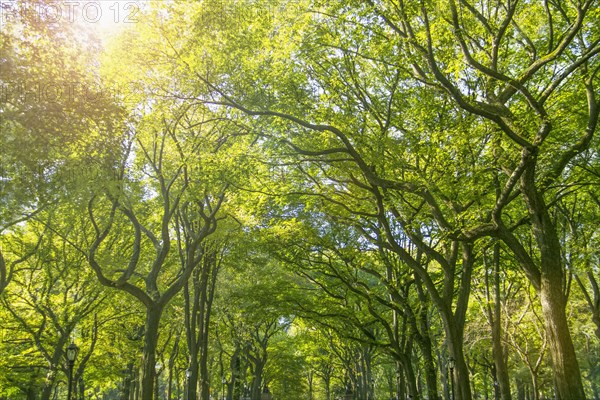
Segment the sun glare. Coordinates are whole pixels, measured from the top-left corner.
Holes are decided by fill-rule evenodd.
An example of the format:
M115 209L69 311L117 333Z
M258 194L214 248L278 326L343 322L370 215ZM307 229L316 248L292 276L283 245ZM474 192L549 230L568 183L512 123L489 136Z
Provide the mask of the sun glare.
M70 4L75 6L69 11L74 14L71 18L82 28L82 32L92 33L101 40L103 41L117 34L128 26L138 22L140 9L142 5L143 1L121 0L105 0L101 1L61 2L63 4Z
M17 20L17 15L26 12L41 24L57 24L61 26L73 26L83 40L92 35L103 41L115 35L125 28L138 22L140 17L140 10L150 2L146 0L51 0L42 2L33 0L0 0L0 28Z

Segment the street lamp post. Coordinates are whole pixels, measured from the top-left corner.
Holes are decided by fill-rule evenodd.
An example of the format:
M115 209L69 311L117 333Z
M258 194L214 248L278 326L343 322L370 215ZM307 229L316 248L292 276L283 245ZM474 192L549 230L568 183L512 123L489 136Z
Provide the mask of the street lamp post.
M451 396L451 400L455 400L454 389L454 373L455 361L453 357L448 358L448 365L450 372L450 376Z
M74 363L80 349L72 342L66 349L66 356L68 364L68 395L67 400L71 400L72 392L72 387L73 373Z
M225 386L227 382L226 378L224 377L222 377L222 399L225 400L226 400Z
M185 372L185 389L184 387L185 393L185 399L188 400L189 400L190 396L190 379L192 372L191 368L187 368Z

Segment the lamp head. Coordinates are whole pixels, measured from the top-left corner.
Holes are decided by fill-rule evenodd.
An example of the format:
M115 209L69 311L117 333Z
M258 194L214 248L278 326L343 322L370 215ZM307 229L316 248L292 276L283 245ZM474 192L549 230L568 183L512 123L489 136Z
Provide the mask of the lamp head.
M79 349L73 342L67 347L66 352L66 357L69 362L72 363L74 362L78 354L79 350Z

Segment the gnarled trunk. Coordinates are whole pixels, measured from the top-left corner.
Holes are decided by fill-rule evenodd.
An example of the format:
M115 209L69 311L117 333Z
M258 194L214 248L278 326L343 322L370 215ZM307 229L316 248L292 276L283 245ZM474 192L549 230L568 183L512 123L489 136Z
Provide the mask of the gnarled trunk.
M579 367L567 320L566 311L567 298L566 296L564 267L561 256L561 248L555 226L551 219L543 197L537 190L535 186L535 168L533 164L528 167L521 181L521 188L524 194L531 221L533 235L540 253L540 277L539 282L533 282L538 292L540 299L545 328L548 339L548 347L552 360L555 385L559 400L583 400L585 396Z
M582 384L579 366L570 333L566 313L566 296L564 295L562 285L557 285L557 282L546 277L542 277L542 284L539 295L542 306L542 311L545 323L545 328L548 338L548 348L552 359L555 384L558 394L558 400L576 400L585 399L585 396Z

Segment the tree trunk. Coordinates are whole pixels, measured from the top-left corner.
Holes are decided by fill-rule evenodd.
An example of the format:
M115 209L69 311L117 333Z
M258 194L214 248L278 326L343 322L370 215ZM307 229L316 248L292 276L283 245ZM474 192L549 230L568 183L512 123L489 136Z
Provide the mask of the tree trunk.
M41 400L50 400L52 396L52 392L56 385L56 379L59 372L58 367L64 359L64 350L70 336L70 330L61 335L56 343L51 356L48 360L49 367L41 394ZM35 340L38 348L41 348L40 341L41 343L40 337L36 336Z
M201 349L199 366L200 370L200 375L199 373L200 381L200 400L210 400L210 379L208 369L208 351L207 346L203 345L203 349Z
M434 400L438 400L440 399L438 391L436 370L433 356L432 351L431 342L428 336L421 347L423 358L423 368L424 368L428 399ZM427 331L426 335L430 334Z
M201 245L201 250L204 255L200 264L194 267L193 277L191 282L192 294L188 285L184 285L186 335L190 362L191 373L188 383L188 400L197 400L196 388L199 382L200 400L210 400L210 378L208 369L209 341L209 331L211 314L218 271L217 252L213 249L207 249Z
M463 341L464 343L464 328L465 324L467 307L471 289L470 286L474 262L474 257L471 246L467 244L462 244L462 272L460 278L460 283L456 305L456 311L453 313L452 302L454 289L450 292L447 288L454 288L454 278L453 276L447 276L446 303L440 304L436 304L441 316L445 330L449 354L454 360L455 364L453 373L450 377L455 393L454 400L472 400L471 388L469 380L469 371L464 356Z
M420 398L419 395L416 383L416 378L413 366L412 360L409 356L401 365L404 372L403 376L405 377L405 387L408 391L407 396L411 396L414 400Z
M141 383L140 379L141 375L140 376L140 371L139 369L135 372L134 379L132 382L132 386L133 390L131 392L131 396L130 400L139 400L140 398L140 389Z
M154 304L152 307L147 307L146 312L146 317L142 366L141 389L140 396L141 400L152 400L153 398L154 392L156 356L156 349L158 340L160 320L162 312L162 306Z
M122 382L123 387L121 396L121 400L129 400L131 396L131 387L134 380L134 364L130 362L127 366L126 370L124 371L123 384Z
M201 400L209 400L210 396L210 378L208 369L209 353L209 335L210 321L212 313L212 306L214 298L216 282L219 269L217 257L217 252L214 248L205 252L203 259L200 277L199 285L194 287L199 297L199 303L200 311L198 319L198 341L200 353L199 367L200 367Z
M80 375L78 379L78 396L77 398L81 400L85 399L85 382L83 378L83 375Z
M492 341L493 345L492 352L494 360L495 371L494 384L494 391L499 390L500 400L512 400L505 348L504 347L502 341L501 297L500 282L500 243L495 243L493 253L493 264L494 270L493 274L494 300L493 310L490 310L490 319L492 326Z
M312 371L313 370L310 370L307 375L308 391L308 400L313 400L313 381L314 375Z
M464 359L462 336L456 334L454 326L450 325L447 335L449 351L455 362L453 373L449 377L454 388L454 400L470 400L472 397L469 379L469 371Z
M187 380L186 384L187 392L187 400L197 400L197 391L199 375L199 368L197 356L197 352L190 354L190 361L189 366L190 372L190 376Z
M230 380L227 385L227 400L234 400L234 396L236 392L236 383L239 383L240 373L240 366L241 362L240 357L241 347L239 343L235 343L235 348L230 360L230 366L231 376Z
M521 188L524 193L530 216L533 234L540 253L540 282L534 282L539 295L548 341L548 345L553 364L554 379L559 400L584 400L585 396L579 367L566 316L566 304L564 267L562 262L560 242L553 222L550 217L547 207L542 196L535 187L535 167L533 163L526 170L521 181Z
M186 377L185 388L187 400L197 400L197 388L199 368L198 365L198 357L199 349L195 326L199 305L198 306L199 300L194 282L197 275L197 271L194 271L194 278L192 282L192 286L194 289L192 298L190 295L189 284L184 285L183 291L185 303L185 324L186 338L189 360L189 377Z
M518 378L515 379L515 380L517 392L517 399L520 400L525 400L525 393L524 384L522 380Z
M421 280L417 274L414 274L416 287L421 308L418 313L418 328L420 332L420 340L417 341L423 355L423 359L428 397L431 400L438 400L440 399L438 391L436 369L433 355L431 337L430 338L431 331L428 318L429 304L427 297L423 289Z
M402 365L399 361L397 361L396 366L396 392L397 392L396 396L398 399L402 399L406 398L406 391L405 378L404 369Z
M533 370L531 375L532 383L532 400L538 400L540 399L539 395L540 391L537 373Z
M323 378L325 389L325 400L331 400L331 375L332 374L326 373Z
M261 357L257 357L254 367L255 367L251 390L251 400L260 400L261 396L262 380L265 363Z
M555 383L559 400L578 400L585 399L585 395L582 384L580 371L569 329L566 313L566 299L563 292L562 284L558 285L552 278L543 277L540 293L540 299L542 306L542 312L544 317L546 330L548 337L548 346L552 359Z
M51 366L47 374L41 394L41 400L50 400L52 396L52 388L53 390L56 374L56 370L54 366Z

